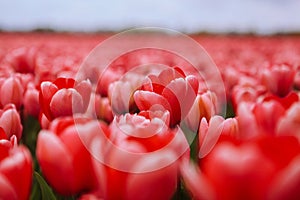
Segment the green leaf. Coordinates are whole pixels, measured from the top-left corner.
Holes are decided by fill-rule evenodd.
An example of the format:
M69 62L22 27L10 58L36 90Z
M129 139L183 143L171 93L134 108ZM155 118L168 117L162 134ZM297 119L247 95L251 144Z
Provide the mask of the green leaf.
M41 175L39 174L40 173L34 172L34 176L38 183L40 188L41 194L41 196L42 200L56 200L56 198L52 190Z

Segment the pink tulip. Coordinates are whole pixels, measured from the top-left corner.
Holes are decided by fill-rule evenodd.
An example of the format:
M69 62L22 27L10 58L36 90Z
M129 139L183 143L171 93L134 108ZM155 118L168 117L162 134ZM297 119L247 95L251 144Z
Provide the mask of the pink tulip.
M209 120L213 115L217 114L217 98L215 94L215 93L208 91L202 94L198 94L195 100L193 105L190 110L185 120L185 121L187 125L191 130L196 132L197 131L199 127L199 123L203 117Z
M206 156L213 148L217 143L220 137L222 136L226 136L234 138L239 138L238 126L237 121L235 118L231 118L225 119L223 117L215 115L209 120L209 124L206 118L202 118L199 129L198 133L199 147L199 157L202 158Z
M262 83L268 88L270 92L279 96L282 97L286 96L291 90L294 82L295 73L296 73L294 69L290 65L286 64L282 64L280 65L276 65L272 66L269 68L265 68L262 73L261 78Z
M144 79L144 77L137 73L126 73L122 78L122 79L111 84L110 85L108 91L108 97L111 103L112 109L115 114L121 114L129 112L135 112L137 109L134 100L133 96L135 91L141 86Z
M34 73L36 57L37 53L38 52L36 48L32 47L31 48L23 47L14 50L8 54L7 54L6 58L9 64L16 72L25 73Z
M17 137L18 141L21 139L23 127L21 123L20 115L16 109L15 105L13 104L7 104L2 111L1 109L0 112L0 126L4 131L6 133L7 139L11 138L14 134Z
M24 89L19 78L14 76L13 76L4 80L0 85L0 89L1 95L0 102L2 106L6 106L5 105L10 103L15 104L15 105L18 110L21 106L23 102L23 97Z

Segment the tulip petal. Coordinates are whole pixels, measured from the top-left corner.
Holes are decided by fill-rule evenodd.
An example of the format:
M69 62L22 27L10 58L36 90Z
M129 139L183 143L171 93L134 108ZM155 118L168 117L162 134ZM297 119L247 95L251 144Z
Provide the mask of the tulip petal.
M73 78L69 78L59 77L61 78L57 78L53 83L56 85L58 89L69 88L73 88L75 84L75 80Z
M32 162L29 150L22 146L18 146L20 147L13 148L10 153L10 156L3 160L2 161L0 167L0 172L6 176L14 188L14 189L17 193L18 197L18 199L27 199L29 196L31 186L32 178Z
M84 112L83 101L82 96L74 89L68 89L64 88L55 93L50 103L50 110L54 118L56 118L62 116L71 116L75 113L80 113Z
M4 199L17 200L18 198L18 197L14 189L10 183L5 176L3 176L0 172L0 199Z
M89 80L87 81L83 81L77 84L74 88L81 96L83 101L83 109L86 110L89 104L90 99L92 90L92 87L90 82Z
M146 91L139 90L134 93L134 99L136 104L140 110L151 110L151 108L155 105L160 105L166 110L171 110L169 102L168 103L167 99L160 95L155 93Z

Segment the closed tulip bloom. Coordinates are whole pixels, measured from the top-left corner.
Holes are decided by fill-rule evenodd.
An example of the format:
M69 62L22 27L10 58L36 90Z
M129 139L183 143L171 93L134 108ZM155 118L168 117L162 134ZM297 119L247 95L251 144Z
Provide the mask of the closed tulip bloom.
M168 112L163 113L159 112L154 113L148 112L144 112L139 115L126 114L115 118L109 128L109 135L106 139L105 146L106 151L101 155L99 151L95 152L99 158L103 158L102 162L105 166L104 172L106 176L104 184L104 199L163 199L170 199L174 193L177 187L178 169L179 164L183 158L189 153L189 148L183 133L180 128L172 129L168 128L169 116Z
M199 127L199 123L203 117L207 119L208 120L217 113L217 98L215 94L215 93L208 91L207 92L200 94L198 94L195 100L193 105L190 110L185 120L185 121L187 125L191 130L196 132L197 131Z
M229 118L225 119L221 116L215 115L209 121L205 118L202 118L201 122L200 123L198 134L199 146L199 157L202 158L206 156L214 147L217 143L220 137L222 136L226 136L234 138L239 138L238 124L236 119L234 118Z
M34 73L36 61L37 49L33 47L29 48L25 47L23 47L14 50L8 54L7 54L6 58L9 64L16 72L25 73Z
M296 72L290 65L286 64L282 64L280 65L276 65L272 66L269 68L265 68L262 73L261 78L261 82L268 88L270 92L279 96L282 97L286 96L292 89L292 87L294 83L294 79Z
M285 114L279 121L277 125L276 130L277 135L289 135L297 137L300 142L300 104L299 102L295 104L288 109Z
M0 199L7 200L25 200L29 199L31 188L32 181L33 165L31 155L29 151L26 147L22 146L17 146L17 142L15 137L13 136L10 141L3 139L0 140L0 195Z
M59 118L53 121L50 125L49 130L43 130L39 133L36 152L37 158L44 176L50 185L59 193L65 195L75 195L84 192L90 192L97 188L97 181L92 163L92 157L85 145L84 141L88 143L95 134L98 134L97 130L98 126L105 126L98 123L100 122L85 119L80 117L75 119L71 117L64 118ZM63 162L59 161L58 158L63 158Z
M39 101L41 105L41 110L43 113L50 121L58 117L63 116L71 116L76 113L84 113L88 106L90 100L91 90L91 83L88 81L82 81L78 83L75 83L75 80L70 78L57 78L54 82L50 82L46 81L41 83L39 97Z
M23 102L23 97L24 89L19 78L14 76L11 76L3 81L0 85L0 89L1 95L0 102L2 106L6 106L5 105L10 103L15 104L15 105L18 110L21 106Z
M1 109L0 112L0 126L4 131L5 132L7 137L5 138L9 139L11 136L15 135L19 141L21 139L23 127L21 121L20 115L16 109L16 108L14 104L7 104L2 111Z
M240 130L240 136L245 139L247 139L255 137L259 137L267 135L276 135L276 126L280 119L284 116L285 112L284 108L281 104L276 101L272 100L273 101L265 101L254 104L241 103L238 107L237 114L237 118ZM251 126L248 125L251 124Z
M214 149L204 158L200 162L198 168L186 162L182 166L182 174L187 187L194 199L212 200L216 200L220 199L224 200L228 199L232 200L237 199L259 200L268 199L272 200L287 199L298 199L300 195L299 189L300 185L299 167L300 149L299 143L295 137L281 136L283 137L268 137L257 140L253 140L245 142L241 142L236 140L226 139L218 142Z

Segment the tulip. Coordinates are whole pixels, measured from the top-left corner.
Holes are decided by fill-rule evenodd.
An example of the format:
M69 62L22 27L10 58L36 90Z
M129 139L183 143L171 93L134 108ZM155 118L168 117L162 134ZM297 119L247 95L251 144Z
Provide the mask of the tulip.
M70 116L76 113L84 113L88 106L90 100L91 90L91 85L89 81L83 81L76 84L74 79L68 78L59 78L52 82L42 82L40 87L39 100L43 114L47 117L49 121L61 116Z
M14 50L8 54L7 54L6 58L9 64L16 72L25 73L34 73L35 65L35 61L37 53L38 52L36 48L33 47L29 48L23 47Z
M285 114L279 121L276 127L276 131L277 135L291 135L297 137L300 142L300 104L299 102L295 104L288 109Z
M0 195L0 199L15 200L19 200L17 199L24 200L29 199L32 181L33 164L30 152L26 147L22 146L17 146L16 136L12 136L10 141L3 139L0 140Z
M178 124L181 120L185 118L193 104L197 94L199 85L198 81L196 77L192 75L185 76L183 71L180 68L176 67L163 70L158 76L153 75L149 75L139 91L138 89L134 94L134 99L137 106L140 110L146 110L157 109L158 106L162 110L166 110L170 112L171 119L171 126Z
M113 113L117 114L121 114L129 112L133 112L137 110L134 100L133 95L136 90L142 85L142 81L144 80L144 76L141 75L137 73L129 73L129 72L123 76L122 79L111 84L110 85L108 91L108 96L112 107Z
M111 106L108 98L102 98L98 96L96 96L95 103L96 115L98 119L101 119L109 123L112 122L113 118L113 115Z
M16 109L15 105L13 104L7 104L2 111L1 109L0 112L0 127L3 129L6 134L6 139L8 139L15 135L19 142L20 138L21 139L23 127L21 123L20 115Z
M18 77L16 77L12 76L4 80L0 85L0 89L1 95L0 102L2 106L6 106L5 105L10 103L15 104L15 105L18 110L21 106L23 102L23 97L24 89Z
M234 138L239 138L238 125L237 120L234 118L229 118L225 120L223 117L215 115L209 120L209 124L206 119L207 118L202 118L199 129L198 133L199 149L199 157L202 158L206 156L213 148L217 143L220 137L222 136L226 136Z
M193 105L190 110L185 120L185 121L187 125L191 130L196 132L197 131L199 126L199 122L203 117L207 119L208 120L214 115L217 113L217 98L215 94L215 93L208 91L202 94L198 94L195 100Z
M183 163L181 168L182 175L188 190L195 199L232 199L256 199L299 199L300 193L298 189L300 181L299 170L296 166L299 162L300 154L300 143L293 137L281 136L283 137L267 137L262 139L243 142L229 139L220 141L208 155L200 161L198 168L187 162Z
M276 127L278 122L285 112L285 109L281 105L281 104L276 101L272 100L273 101L265 101L254 104L241 103L238 107L237 114L237 118L239 126L240 132L241 137L246 139L268 135L276 135ZM251 126L248 125L251 124Z
M103 124L99 125L99 122L78 117L78 118L67 117L65 118L59 118L52 121L48 130L41 130L38 136L36 154L43 174L50 185L59 193L65 195L75 195L84 192L90 192L97 188L98 183L95 174L91 155L86 147L86 143L92 140L95 134L97 134L98 126L104 126ZM64 158L63 162L59 161L58 158Z
M148 112L143 112L139 115L135 114L127 114L116 117L109 127L109 134L103 142L102 152L96 149L93 153L99 162L105 166L102 172L106 175L101 177L105 177L103 194L104 199L170 199L176 190L178 174L178 166L182 159L184 159L189 151L188 145L180 128L172 129L169 128L169 112Z
M281 104L284 108L284 109L288 109L289 108L295 103L299 101L299 97L297 93L293 91L291 92L285 96L284 97L280 97L276 95L272 94L266 94L265 98L264 96L264 101L267 101L274 100Z
M24 106L25 114L33 116L37 118L38 118L40 111L39 96L39 92L31 82L30 84L28 84L26 91L24 95Z
M286 64L281 64L283 65L276 65L272 66L269 68L265 68L262 73L261 78L261 82L268 88L270 92L279 96L282 97L286 96L291 90L294 82L294 78L296 73L294 69L290 65Z

